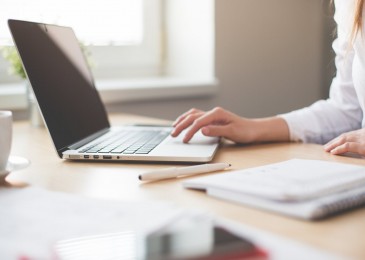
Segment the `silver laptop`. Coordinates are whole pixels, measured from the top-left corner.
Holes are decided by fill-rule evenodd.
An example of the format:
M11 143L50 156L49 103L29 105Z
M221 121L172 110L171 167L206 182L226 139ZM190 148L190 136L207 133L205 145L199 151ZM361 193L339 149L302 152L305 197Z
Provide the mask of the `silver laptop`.
M105 108L94 85L94 80L86 62L78 41L72 29L68 27L14 20L9 20L8 24L15 44L17 48L27 75L37 100L44 120L58 154L61 158L75 160L106 160L129 161L160 161L183 162L208 162L212 159L218 147L219 139L206 137L200 133L195 136L189 144L183 144L180 138L170 138L171 127L155 126L133 126L111 127L108 118Z

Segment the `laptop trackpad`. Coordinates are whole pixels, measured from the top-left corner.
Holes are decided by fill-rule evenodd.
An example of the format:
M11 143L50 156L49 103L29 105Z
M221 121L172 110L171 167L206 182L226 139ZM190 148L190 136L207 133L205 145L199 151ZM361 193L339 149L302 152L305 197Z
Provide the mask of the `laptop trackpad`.
M158 155L172 152L177 155L183 156L187 155L192 156L202 156L212 154L217 147L219 142L219 138L215 137L210 137L204 136L200 131L195 134L193 138L187 144L182 141L185 135L184 132L178 136L179 137L174 138L170 136L162 142L160 146L155 149L152 153L154 155Z

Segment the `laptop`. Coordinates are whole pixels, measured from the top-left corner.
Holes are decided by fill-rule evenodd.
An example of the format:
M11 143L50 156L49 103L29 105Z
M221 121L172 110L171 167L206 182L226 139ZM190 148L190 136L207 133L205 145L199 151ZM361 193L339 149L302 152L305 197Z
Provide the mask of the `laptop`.
M38 103L43 118L59 157L65 159L76 160L141 161L176 162L207 162L212 160L219 144L219 138L207 137L199 132L188 144L184 144L180 138L173 138L169 135L173 127L167 126L111 126L105 108L95 87L93 77L72 28L47 24L15 20L9 20L8 24L16 47L19 53L26 73Z

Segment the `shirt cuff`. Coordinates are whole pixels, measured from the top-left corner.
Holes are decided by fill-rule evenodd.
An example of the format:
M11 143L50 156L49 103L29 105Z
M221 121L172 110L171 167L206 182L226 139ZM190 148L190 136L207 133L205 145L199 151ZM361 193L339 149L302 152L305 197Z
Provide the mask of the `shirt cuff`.
M301 126L302 122L302 118L301 120L296 111L295 111L283 114L276 115L279 117L285 120L288 126L289 130L289 137L291 141L298 142L305 142L306 140L305 136L303 134L303 130Z

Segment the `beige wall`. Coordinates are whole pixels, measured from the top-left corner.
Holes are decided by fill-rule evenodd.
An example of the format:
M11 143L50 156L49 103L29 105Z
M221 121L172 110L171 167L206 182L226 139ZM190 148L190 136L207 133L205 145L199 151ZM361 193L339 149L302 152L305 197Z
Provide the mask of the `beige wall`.
M326 96L331 74L331 58L330 54L331 30L328 25L329 21L326 1L310 0L277 0L273 1L261 0L216 0L216 75L221 84L219 92L216 97L191 99L181 99L162 101L128 103L110 106L108 111L121 111L163 118L172 119L182 112L192 107L207 109L218 105L229 109L241 115L252 117L272 115L311 104L315 100Z

